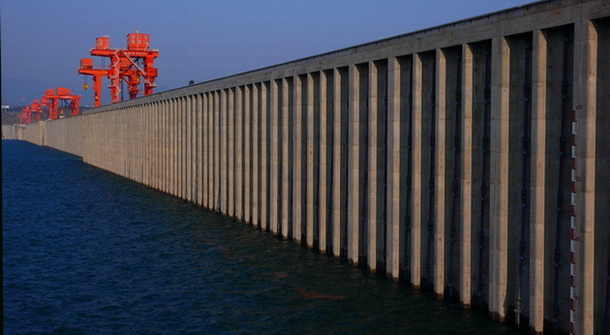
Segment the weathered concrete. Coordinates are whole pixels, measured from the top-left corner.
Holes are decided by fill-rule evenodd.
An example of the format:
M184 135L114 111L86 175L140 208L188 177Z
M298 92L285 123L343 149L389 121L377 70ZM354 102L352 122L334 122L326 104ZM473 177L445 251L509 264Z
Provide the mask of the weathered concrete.
M25 126L23 125L2 125L2 139L17 140L24 140L24 134Z
M434 292L439 299L459 300L463 305L487 309L494 319L515 323L539 333L569 331L580 334L608 334L607 280L610 236L610 177L610 126L608 97L610 77L610 3L605 0L546 1L182 88L87 111L83 116L2 129L4 133L83 156L83 161L225 214L280 236L347 260L351 263ZM568 153L574 143L576 158L572 162ZM576 170L573 188L569 172ZM573 190L575 206L568 205ZM572 214L576 229L569 229ZM570 287L576 296L571 303Z

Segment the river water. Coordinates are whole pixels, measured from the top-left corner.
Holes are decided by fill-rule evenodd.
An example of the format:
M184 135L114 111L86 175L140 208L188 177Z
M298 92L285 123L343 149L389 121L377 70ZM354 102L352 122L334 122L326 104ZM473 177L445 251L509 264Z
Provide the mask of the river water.
M283 240L221 215L83 163L80 158L46 147L41 147L22 141L2 140L4 334L521 334L514 328L493 322L477 311L465 310L454 304L436 301L431 294L419 292L333 258Z

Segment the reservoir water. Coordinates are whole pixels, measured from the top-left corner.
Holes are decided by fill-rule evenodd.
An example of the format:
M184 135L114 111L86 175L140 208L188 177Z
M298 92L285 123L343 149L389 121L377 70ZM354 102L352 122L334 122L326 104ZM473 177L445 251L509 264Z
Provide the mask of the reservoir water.
M481 312L463 309L453 303L436 301L433 296L390 281L385 278L351 266L339 259L323 255L226 217L83 163L80 158L48 148L21 141L2 140L2 165L4 334L521 334L517 329L488 320Z

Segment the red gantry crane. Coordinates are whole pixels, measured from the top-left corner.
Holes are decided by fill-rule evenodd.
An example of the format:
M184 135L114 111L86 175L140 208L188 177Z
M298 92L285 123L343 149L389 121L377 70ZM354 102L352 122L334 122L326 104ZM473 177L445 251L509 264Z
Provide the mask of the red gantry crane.
M103 75L107 76L110 82L109 88L111 89L111 100L113 103L118 102L121 91L121 80L127 82L130 99L136 98L140 91L140 86L143 81L144 95L149 95L153 93L153 89L156 87L155 82L158 72L154 65L154 59L158 57L158 50L150 49L150 34L143 34L137 32L127 35L127 49L110 48L110 37L98 37L96 40L96 47L89 52L93 56L97 56L110 58L110 64L108 69L93 69L93 61L89 58L81 59L81 65L78 74L93 75L94 85L95 106L101 106L101 80Z
M30 105L26 106L25 106L21 113L22 114L17 117L20 119L20 124L25 125L23 124L28 124L32 122L32 109Z
M44 108L48 109L48 120L54 120L60 118L60 114L64 114L64 109L68 109L71 111L71 115L79 115L80 111L80 95L73 95L69 89L61 87L58 87L56 90L52 89L47 89L40 101L36 99L29 105L24 108L21 115L19 117L21 124L28 124L34 121L42 121L43 109Z
M41 121L42 117L43 110L44 104L43 104L37 100L39 99L34 99L32 103L30 104L32 111L32 121Z
M34 121L41 121L42 109L43 106L36 98L32 103L24 108L21 115L19 117L21 124L28 124Z
M97 107L101 106L102 94L102 81L103 77L108 75L108 70L104 69L93 69L93 60L90 58L82 58L81 61L81 65L78 72L80 74L90 75L93 76L94 90L94 106ZM84 89L88 88L87 84Z
M61 87L59 87L55 90L51 89L47 89L43 98L42 97L43 102L48 101L49 120L55 120L59 118L60 114L64 114L64 108L67 108L71 110L71 115L79 115L80 107L80 103L81 95L73 95L69 89ZM60 106L60 102L64 104L63 106Z

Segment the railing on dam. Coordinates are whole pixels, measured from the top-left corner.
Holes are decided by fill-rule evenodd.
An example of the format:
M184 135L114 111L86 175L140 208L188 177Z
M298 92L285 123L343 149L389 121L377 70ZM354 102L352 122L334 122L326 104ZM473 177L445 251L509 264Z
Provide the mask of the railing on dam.
M610 121L609 117L610 57L610 4L604 0L546 1L225 78L89 110L76 121L58 120L45 123L45 144L53 146L77 143L70 151L83 157L83 161L225 214L290 239L436 293L439 299L456 299L464 305L488 309L494 318L526 325L538 332L570 331L583 334L608 333L610 214ZM25 136L41 137L29 124ZM71 133L67 140L54 133Z

